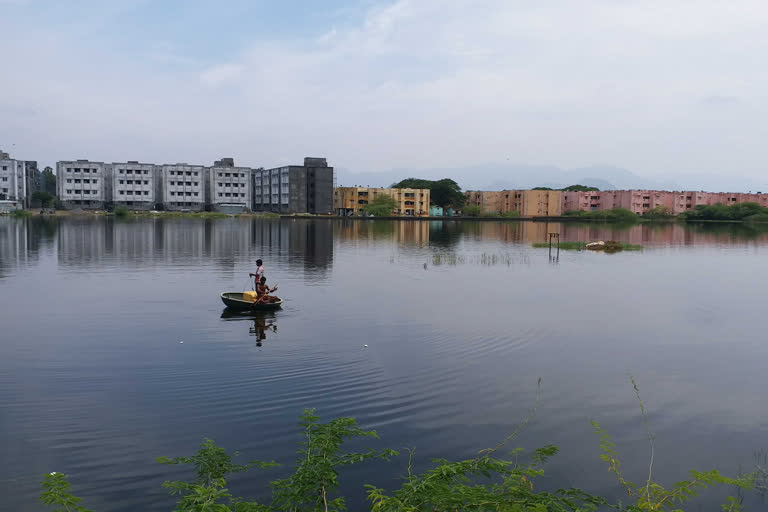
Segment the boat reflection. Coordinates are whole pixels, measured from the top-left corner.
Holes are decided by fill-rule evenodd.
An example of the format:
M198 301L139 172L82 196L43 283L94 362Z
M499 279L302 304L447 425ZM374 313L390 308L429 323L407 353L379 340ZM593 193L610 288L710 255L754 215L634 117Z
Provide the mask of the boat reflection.
M223 310L221 318L228 320L248 320L254 322L249 327L249 336L254 336L256 339L256 346L260 348L267 337L267 331L273 334L277 333L276 317L274 311L252 311L240 312L232 311L228 308Z

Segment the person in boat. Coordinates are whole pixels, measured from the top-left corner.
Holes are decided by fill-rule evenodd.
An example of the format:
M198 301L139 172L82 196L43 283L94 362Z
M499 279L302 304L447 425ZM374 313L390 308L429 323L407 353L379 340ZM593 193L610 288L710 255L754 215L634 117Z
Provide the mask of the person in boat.
M257 287L262 277L264 277L265 271L263 265L262 259L256 259L257 268L256 273L249 273L249 277L255 278L254 282Z
M266 277L262 276L259 282L256 287L257 298L255 303L269 303L276 302L279 298L269 295L277 290L277 286L270 289L266 283Z

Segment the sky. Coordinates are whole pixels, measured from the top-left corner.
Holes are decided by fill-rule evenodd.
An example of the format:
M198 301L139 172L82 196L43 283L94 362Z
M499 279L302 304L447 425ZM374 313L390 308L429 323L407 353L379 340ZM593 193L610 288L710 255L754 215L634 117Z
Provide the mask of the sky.
M763 0L548 0L536 2L512 0L267 1L263 0L0 0L0 148L21 159L34 159L46 166L65 159L209 164L225 155L242 165L267 167L300 163L304 156L326 156L330 164L357 173L388 170L457 167L506 162L574 168L604 164L623 167L642 177L662 177L670 173L707 174L758 179L766 175L768 156L768 4Z

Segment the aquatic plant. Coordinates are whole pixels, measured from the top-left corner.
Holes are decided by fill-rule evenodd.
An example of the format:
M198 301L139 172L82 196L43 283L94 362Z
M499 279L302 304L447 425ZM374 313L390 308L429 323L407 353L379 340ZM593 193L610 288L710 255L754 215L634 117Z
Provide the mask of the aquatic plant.
M642 245L631 244L622 242L609 241L603 246L599 246L594 250L603 250L608 253L611 253L625 250L628 251L638 251L643 249ZM587 242L571 241L564 241L559 244L560 250L575 250L579 251L583 250L587 250ZM550 242L536 242L531 245L535 248L550 248ZM557 242L553 242L551 246L553 249L557 249Z

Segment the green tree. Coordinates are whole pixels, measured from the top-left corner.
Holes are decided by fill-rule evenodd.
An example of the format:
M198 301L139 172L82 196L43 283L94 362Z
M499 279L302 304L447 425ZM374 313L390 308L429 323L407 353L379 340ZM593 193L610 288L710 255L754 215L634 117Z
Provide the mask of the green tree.
M385 217L393 215L393 210L397 208L397 203L395 199L390 196L385 194L379 195L368 204L363 206L363 211L375 217Z
M674 216L672 212L665 206L661 205L653 208L647 212L643 213L643 217L653 219L666 219L670 218Z
M453 180L447 178L435 181L413 178L408 178L398 183L393 184L391 188L406 188L429 189L431 198L430 203L445 208L451 207L455 209L461 208L465 203L465 197L461 190L460 186Z
M55 201L56 197L48 192L41 190L37 190L31 196L32 201L39 201L44 208L48 206Z
M565 191L572 191L576 192L591 191L599 191L599 189L600 188L587 186L579 184L574 184L576 185L571 185L560 190Z
M470 204L463 207L462 210L463 215L467 216L476 217L480 216L481 212L481 206L477 205Z
M42 190L55 197L56 193L56 187L57 183L55 174L53 173L53 169L49 166L44 168L42 175Z
M548 191L555 190L549 187L545 187L541 186L539 187L535 187L531 189L534 190L544 190Z

